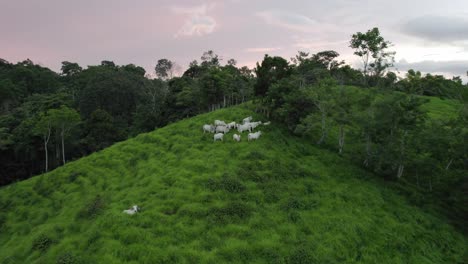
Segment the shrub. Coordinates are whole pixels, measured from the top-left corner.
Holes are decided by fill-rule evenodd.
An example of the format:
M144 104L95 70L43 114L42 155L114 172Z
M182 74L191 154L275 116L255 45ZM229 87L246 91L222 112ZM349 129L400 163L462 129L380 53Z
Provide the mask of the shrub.
M33 240L32 247L33 250L38 250L42 252L45 252L54 242L54 240L50 237L44 234L41 234Z
M285 202L282 204L281 209L285 211L297 210L301 210L306 208L306 205L304 201L295 197L291 197L293 198L290 198Z
M33 190L38 194L44 197L48 197L52 192L53 189L52 186L49 186L45 183L44 176L40 177L39 178L35 183L33 187Z
M224 190L231 193L239 193L245 191L246 187L237 179L233 177L226 174L224 174L221 179L214 179L210 178L207 183L207 187L211 190L213 191L220 190Z
M313 263L315 262L312 254L305 248L301 247L293 250L286 260L286 263L291 264L308 264Z
M104 210L105 206L105 202L103 198L99 195L98 194L95 198L82 209L80 211L78 214L79 219L80 218L86 218L90 219L94 218L98 215Z
M229 202L226 206L219 208L213 208L209 214L212 222L220 224L233 223L250 217L251 213L251 208L247 204L239 202Z
M71 182L75 182L76 179L80 176L81 176L81 173L79 172L74 171L72 172L71 172L68 178L68 181Z
M78 259L73 254L69 252L66 252L58 256L56 263L59 264L74 264L78 263Z

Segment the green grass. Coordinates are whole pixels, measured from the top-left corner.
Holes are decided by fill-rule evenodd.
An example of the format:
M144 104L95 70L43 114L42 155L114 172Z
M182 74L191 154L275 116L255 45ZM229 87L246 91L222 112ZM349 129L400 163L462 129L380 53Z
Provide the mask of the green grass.
M292 137L279 126L260 127L264 135L256 142L247 142L245 132L240 143L232 141L232 132L227 135L224 142L213 143L212 134L202 134L202 125L217 119L240 121L245 116L252 115L257 119L263 119L244 106L217 111L181 121L126 141L42 175L0 189L0 263L283 263L462 263L466 255L467 239L441 220L414 207L363 171L332 152L317 148L304 140ZM141 206L141 213L129 217L121 212L134 204Z

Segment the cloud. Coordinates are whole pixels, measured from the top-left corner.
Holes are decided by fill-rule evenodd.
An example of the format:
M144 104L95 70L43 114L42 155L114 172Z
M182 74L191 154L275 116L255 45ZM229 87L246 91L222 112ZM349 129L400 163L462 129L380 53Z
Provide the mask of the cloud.
M328 25L326 25L315 20L311 18L300 14L283 11L275 10L269 10L256 13L256 15L265 21L268 24L285 28L291 30L303 32L316 32L321 30Z
M201 36L213 33L217 26L216 20L211 16L207 15L207 12L212 9L215 5L200 5L202 6L186 7L173 7L172 11L177 14L187 15L188 17L182 27L178 31L175 35L176 38L182 36Z
M400 71L406 71L412 69L420 71L425 73L442 74L449 77L454 76L460 76L466 80L466 76L468 69L468 60L441 61L427 60L418 62L414 62L410 63L403 59L395 63L394 67Z
M409 35L436 42L445 42L449 41L451 42L464 41L468 40L468 19L464 17L450 16L426 15L409 20L402 27L403 32Z
M282 49L279 47L261 47L259 48L248 48L244 50L244 51L252 53L264 53L276 51Z

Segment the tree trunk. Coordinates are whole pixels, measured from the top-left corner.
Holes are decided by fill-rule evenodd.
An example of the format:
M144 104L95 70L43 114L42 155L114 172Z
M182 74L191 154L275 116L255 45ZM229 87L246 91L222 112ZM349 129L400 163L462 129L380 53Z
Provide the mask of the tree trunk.
M447 165L446 164L445 170L449 170L450 167L453 161L453 159L450 159L450 160Z
M48 172L48 148L47 148L50 137L51 132L51 128L49 126L48 130L48 134L45 136L44 137L44 141L45 157L45 171Z
M400 179L402 175L404 170L404 166L403 164L399 164L398 167L397 174L397 178Z
M63 164L67 163L66 162L65 160L65 156L64 141L64 132L63 129L61 134L62 148L62 156Z
M369 164L369 160L371 153L371 138L369 134L366 134L366 157L364 161L364 165L367 167Z
M324 142L327 135L326 124L326 112L322 109L320 109L321 113L321 125L322 123L321 130L322 134L321 137L317 143L319 145L323 143Z
M341 125L339 129L339 154L342 154L345 140L345 133L343 125Z

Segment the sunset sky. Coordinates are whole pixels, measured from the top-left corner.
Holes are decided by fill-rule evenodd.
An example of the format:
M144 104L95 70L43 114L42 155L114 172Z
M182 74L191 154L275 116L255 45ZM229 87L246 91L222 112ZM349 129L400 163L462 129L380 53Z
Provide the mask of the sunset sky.
M331 49L338 51L347 63L360 67L359 61L348 44L352 34L358 31L364 32L373 27L378 27L385 39L391 41L396 55L395 68L402 72L412 67L423 72L442 73L448 76L461 75L465 80L468 67L468 0L387 1L343 0L313 1L309 0L291 1L267 0L193 1L171 0L109 1L85 0L75 1L53 0L30 1L22 0L0 0L0 57L14 63L28 58L35 62L59 72L62 60L77 62L82 66L98 64L103 60L112 60L118 64L135 63L152 72L158 59L167 58L176 62L184 69L194 59L199 60L203 52L210 49L221 56L224 62L231 58L237 59L239 65L254 66L256 61L261 61L265 53L289 58L294 56L298 50L314 53Z

